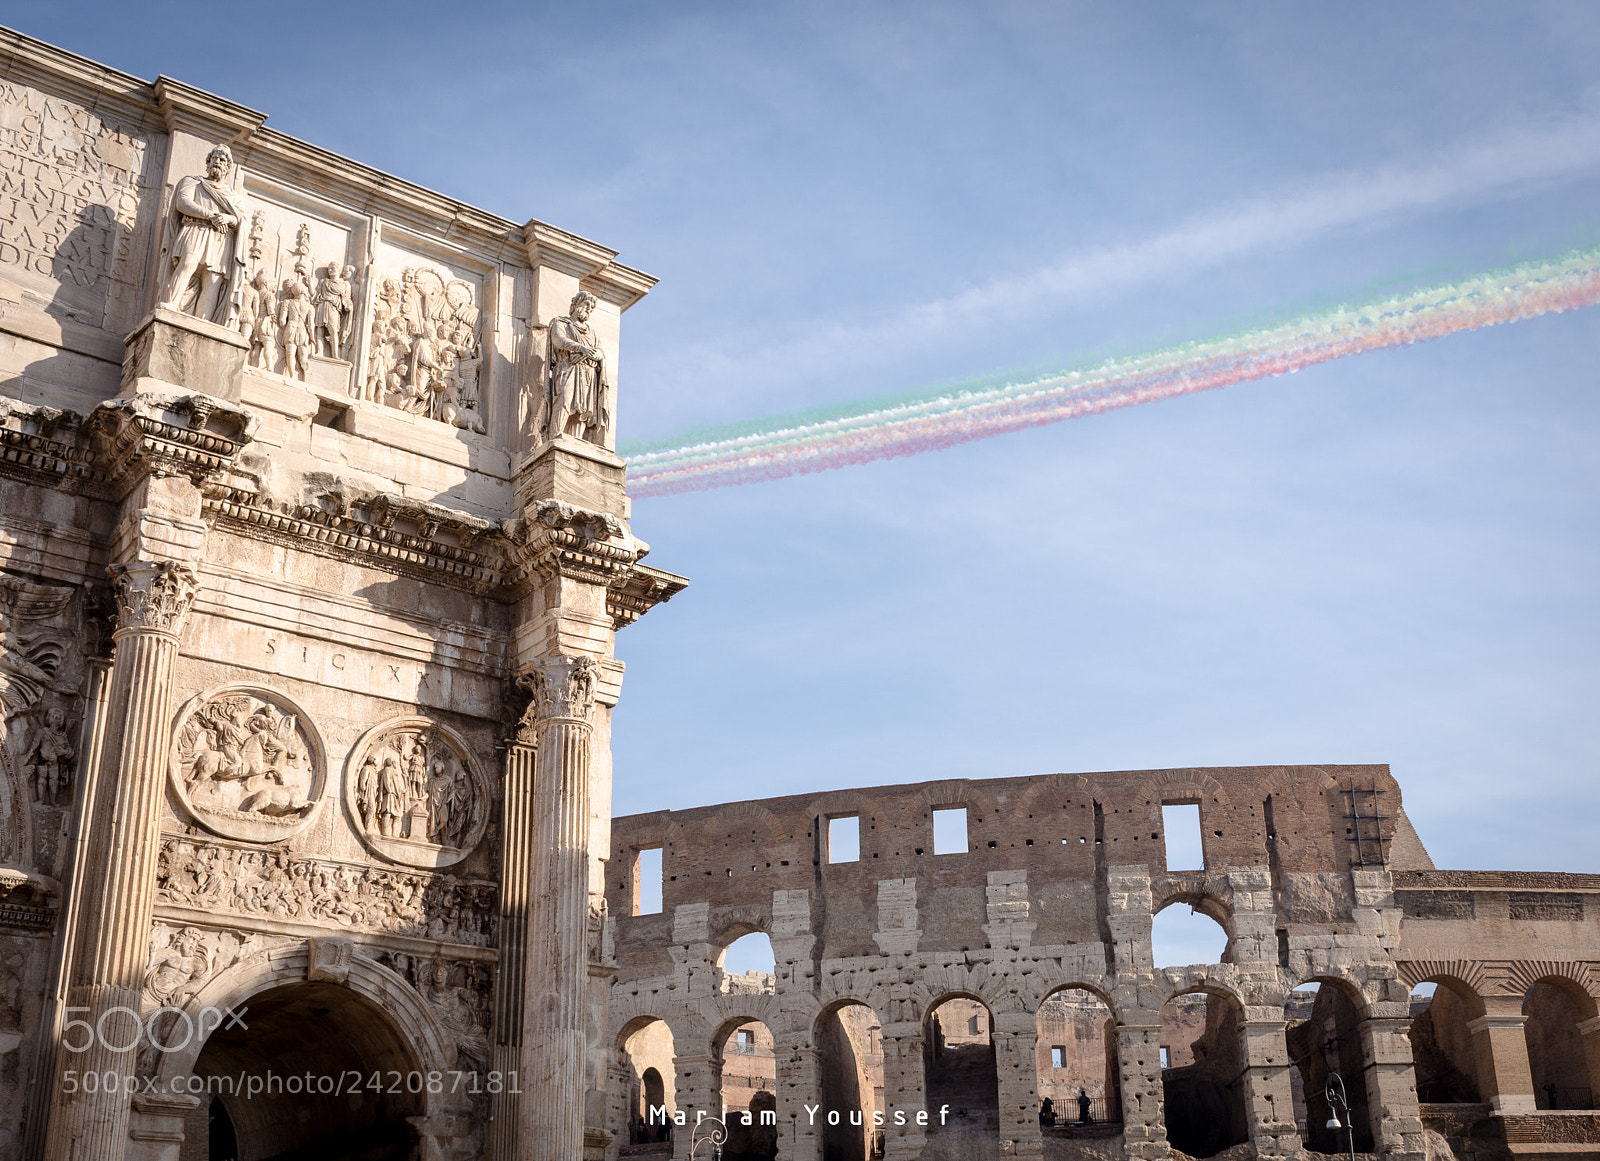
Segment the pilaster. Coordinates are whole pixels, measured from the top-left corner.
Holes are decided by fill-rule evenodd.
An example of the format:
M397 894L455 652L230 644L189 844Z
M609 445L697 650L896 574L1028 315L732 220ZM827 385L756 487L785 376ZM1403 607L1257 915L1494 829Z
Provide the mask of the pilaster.
M1248 1130L1258 1157L1293 1155L1301 1151L1301 1140L1295 1123L1286 1038L1286 1022L1280 1014L1277 1018L1245 1019L1240 1022L1241 1054L1245 1061L1244 1085Z
M1163 1093L1159 1047L1161 1028L1159 1011L1128 1011L1122 1014L1116 1030L1126 1157L1133 1159L1167 1158L1169 1152L1163 1115Z
M821 1082L818 1052L807 1034L799 1032L776 1032L774 1038L779 1127L778 1154L780 1161L815 1161L819 1156L822 1127L806 1111L807 1106L815 1108L821 1105Z
M1482 1098L1499 1114L1535 1112L1536 1105L1524 1029L1527 1017L1520 1012L1521 997L1485 997L1486 1014L1468 1022L1467 1027L1472 1034Z
M1026 1011L997 1011L994 1015L993 1039L998 1087L999 1136L1003 1147L1008 1143L1010 1154L1016 1156L1042 1156L1043 1142L1038 1119L1037 1070L1036 1054L1037 1026L1034 1015Z
M705 1118L721 1118L720 1084L721 1078L720 1062L710 1051L677 1055L673 1058L676 1080L676 1108L687 1117L687 1124L673 1128L673 1158L689 1159L695 1121L703 1114Z
M500 956L495 990L490 1069L504 1075L524 1068L522 1056L532 898L533 848L537 840L534 795L536 760L535 735L522 726L507 746L503 789L502 868L499 901ZM518 1136L526 1087L509 1085L490 1097L491 1120L486 1132L486 1157L491 1161L516 1161Z
M925 1044L920 1021L910 1020L883 1024L882 1033L885 1102L888 1114L885 1129L885 1161L912 1161L921 1155L926 1142L926 1129L914 1122L916 1113L927 1109L924 1056ZM895 1123L895 1112L904 1112L908 1123L903 1125Z
M1411 1020L1408 1016L1373 1016L1361 1021L1360 1031L1373 1141L1384 1156L1405 1161L1421 1161L1426 1151L1417 1093L1414 1064L1409 1033Z

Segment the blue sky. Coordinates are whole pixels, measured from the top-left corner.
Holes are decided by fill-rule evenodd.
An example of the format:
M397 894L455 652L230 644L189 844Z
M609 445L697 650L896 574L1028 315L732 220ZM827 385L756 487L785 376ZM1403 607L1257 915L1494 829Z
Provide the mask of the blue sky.
M538 217L602 241L663 282L625 317L619 424L624 440L660 440L686 428L1197 339L1301 310L1600 241L1600 9L1591 4L804 4L418 5L87 5L9 12L5 23L141 77L166 73L269 113L272 126L515 219ZM635 530L694 585L618 638L629 672L615 726L618 813L840 787L950 777L1169 766L1389 761L1410 813L1439 866L1596 870L1597 542L1600 312L1588 310L1328 364L1295 374L854 470L635 503Z

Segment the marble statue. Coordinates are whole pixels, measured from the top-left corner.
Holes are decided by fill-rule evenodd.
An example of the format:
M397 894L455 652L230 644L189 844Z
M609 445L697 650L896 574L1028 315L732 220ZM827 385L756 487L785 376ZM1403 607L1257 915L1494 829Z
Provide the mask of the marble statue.
M569 315L553 319L549 324L550 378L546 438L552 440L563 434L571 434L603 447L610 427L609 389L604 352L594 331L588 322L598 299L581 290L571 301Z
M161 306L225 325L232 325L238 309L237 291L243 285L245 257L239 245L239 229L243 214L241 196L225 184L234 162L228 146L218 145L207 156L205 177L189 176L179 180L173 197L171 226L173 234L167 278L161 296Z

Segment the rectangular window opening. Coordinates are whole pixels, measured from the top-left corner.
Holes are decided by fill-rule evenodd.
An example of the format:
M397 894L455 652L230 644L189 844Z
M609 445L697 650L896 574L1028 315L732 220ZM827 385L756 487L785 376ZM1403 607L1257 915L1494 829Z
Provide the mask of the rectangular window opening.
M933 809L934 854L965 853L968 848L966 807L950 807Z
M639 849L635 863L633 881L634 915L657 914L662 912L663 854L661 847Z
M1065 1067L1065 1050L1064 1046L1053 1046L1051 1049L1051 1067L1054 1069L1061 1069Z
M1165 1069L1170 1068L1170 1049L1166 1046L1159 1047L1160 1068Z
M842 863L859 861L860 856L859 839L859 817L855 816L828 819L828 863Z
M1171 871L1182 871L1204 869L1204 860L1199 803L1163 803L1162 808L1163 829L1166 845L1166 870Z

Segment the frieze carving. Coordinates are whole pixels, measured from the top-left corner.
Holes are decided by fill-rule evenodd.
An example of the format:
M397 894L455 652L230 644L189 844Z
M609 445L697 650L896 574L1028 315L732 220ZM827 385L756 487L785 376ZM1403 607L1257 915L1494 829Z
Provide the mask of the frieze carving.
M474 946L493 946L497 887L491 882L292 855L283 849L246 848L176 836L164 836L157 871L157 902L201 910L283 919Z
M595 659L586 655L549 657L536 659L531 670L517 678L517 686L531 696L523 720L524 727L555 719L575 719L588 722L593 708L600 667Z
M197 591L198 583L195 573L186 565L170 561L141 562L108 565L118 612L118 631L155 630L175 634L181 631Z
M346 764L345 793L352 824L367 847L389 861L417 867L447 867L466 857L480 841L488 820L489 786L465 742L450 729L423 717L405 717L373 727L354 747Z
M70 803L77 755L73 740L78 724L77 718L68 722L65 711L59 706L50 706L43 711L41 721L31 727L23 746L21 770L24 782L32 786L35 800L46 805L63 805Z
M459 1053L458 1067L483 1070L488 1066L490 1051L488 1028L490 1023L493 975L489 965L453 961L446 958L430 958L386 951L378 953L377 960L406 979L432 1008L442 1024L451 1032Z
M172 789L186 811L207 829L221 836L264 843L284 839L307 826L323 793L326 773L323 748L319 736L304 712L279 693L252 688L232 686L194 696L179 712L169 769Z

